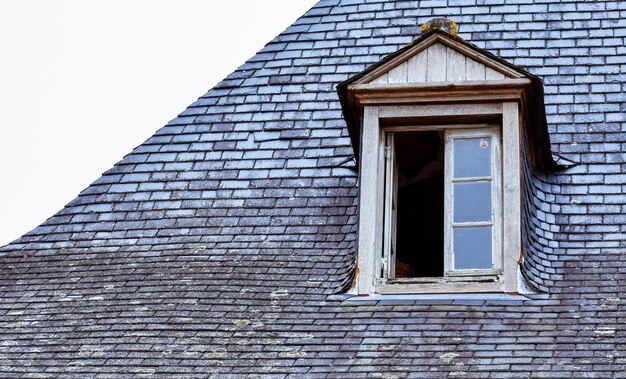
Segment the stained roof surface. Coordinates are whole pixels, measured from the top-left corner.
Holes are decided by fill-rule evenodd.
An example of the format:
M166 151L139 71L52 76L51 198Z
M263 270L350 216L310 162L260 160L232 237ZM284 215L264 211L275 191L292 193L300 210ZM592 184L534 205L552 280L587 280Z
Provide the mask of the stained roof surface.
M50 377L357 378L626 378L626 104L626 1L491 0L405 1L323 0L242 66L122 160L46 223L0 250L0 378ZM357 190L350 141L334 87L418 37L421 24L436 16L448 16L458 22L460 36L543 79L548 126L554 153L581 164L560 173L533 173L533 207L529 210L532 252L527 269L539 295L526 298L504 296L350 300L343 293L354 275Z

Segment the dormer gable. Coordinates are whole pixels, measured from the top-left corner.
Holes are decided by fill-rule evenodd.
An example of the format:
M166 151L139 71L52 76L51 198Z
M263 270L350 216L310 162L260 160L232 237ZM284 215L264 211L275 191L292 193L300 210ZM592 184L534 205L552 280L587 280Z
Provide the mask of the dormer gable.
M474 101L500 101L508 99L519 101L525 117L523 131L528 144L531 162L534 167L545 169L555 169L559 167L554 161L550 147L543 98L543 84L540 78L515 65L500 58L446 31L435 29L424 33L410 44L384 58L364 71L339 84L337 89L356 158L358 163L360 144L360 118L365 104L391 104L446 103L463 102L470 98Z
M374 70L355 84L396 84L477 81L513 79L518 79L524 76L494 60L474 52L457 39L450 38L443 34L437 33L421 42L411 46L399 56Z

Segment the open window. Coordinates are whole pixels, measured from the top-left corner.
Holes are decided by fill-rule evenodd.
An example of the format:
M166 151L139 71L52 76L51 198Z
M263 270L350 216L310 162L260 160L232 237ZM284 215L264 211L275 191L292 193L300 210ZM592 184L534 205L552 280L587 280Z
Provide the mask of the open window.
M521 212L522 148L533 167L548 167L553 163L549 147L542 96L542 84L538 78L444 31L434 30L424 34L413 43L338 86L338 91L359 166L358 267L355 292L361 295L405 293L518 292L518 264L523 258L521 239Z
M501 166L499 133L496 127L483 127L471 125L446 125L412 128L400 127L385 128L385 192L382 270L381 277L390 283L435 282L441 280L495 280L502 272L501 241Z

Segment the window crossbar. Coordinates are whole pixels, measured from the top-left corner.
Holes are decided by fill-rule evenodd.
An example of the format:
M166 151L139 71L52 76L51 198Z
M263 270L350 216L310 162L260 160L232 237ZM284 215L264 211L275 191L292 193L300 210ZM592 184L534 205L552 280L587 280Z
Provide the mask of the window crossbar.
M451 225L454 227L462 228L467 227L487 227L492 226L495 224L493 222L487 221L481 222L483 221L479 222L465 222L459 223L453 222Z
M451 178L452 182L476 182L480 181L484 182L487 181L491 181L493 180L493 176L487 176L483 177L473 177L455 178Z

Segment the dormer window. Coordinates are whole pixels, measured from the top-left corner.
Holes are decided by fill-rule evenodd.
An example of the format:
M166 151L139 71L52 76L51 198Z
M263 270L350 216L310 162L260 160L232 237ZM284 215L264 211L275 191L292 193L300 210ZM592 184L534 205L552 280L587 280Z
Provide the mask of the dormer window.
M338 90L359 164L358 273L356 291L359 295L397 293L518 292L518 264L523 258L521 239L522 161L527 156L531 165L545 166L551 163L542 98L542 85L538 78L456 37L453 22L437 20L437 30L428 30L413 43L339 86Z
M408 127L385 127L385 171L383 249L381 278L401 284L403 280L444 278L448 280L474 278L493 282L502 273L501 240L502 215L500 135L498 125L463 125L457 124Z

